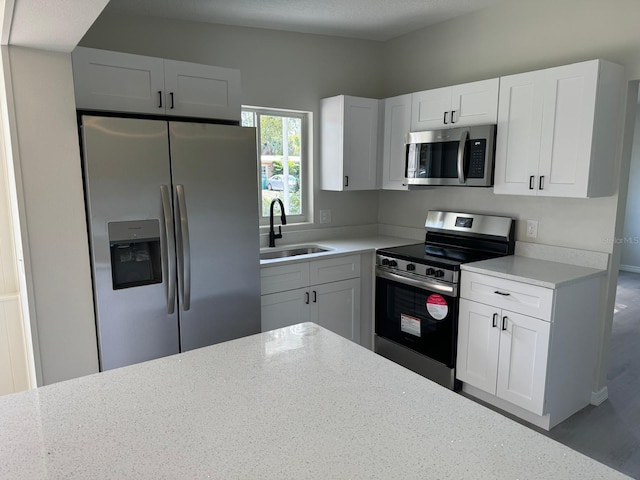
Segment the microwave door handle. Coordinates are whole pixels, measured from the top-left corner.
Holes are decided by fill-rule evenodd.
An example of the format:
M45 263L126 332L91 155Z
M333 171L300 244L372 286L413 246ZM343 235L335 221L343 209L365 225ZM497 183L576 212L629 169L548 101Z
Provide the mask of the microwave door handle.
M459 143L457 161L457 165L458 179L460 184L464 184L466 179L465 180L464 163L464 159L466 144L469 138L469 129L464 129L461 134Z

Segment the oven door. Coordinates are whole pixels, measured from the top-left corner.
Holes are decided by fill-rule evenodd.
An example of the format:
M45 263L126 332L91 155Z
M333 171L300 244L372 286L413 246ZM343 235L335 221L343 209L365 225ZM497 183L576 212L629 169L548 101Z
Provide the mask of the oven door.
M457 287L434 281L423 281L406 277L378 268L376 274L376 296L375 329L376 335L396 343L443 364L450 368L455 366L458 306Z

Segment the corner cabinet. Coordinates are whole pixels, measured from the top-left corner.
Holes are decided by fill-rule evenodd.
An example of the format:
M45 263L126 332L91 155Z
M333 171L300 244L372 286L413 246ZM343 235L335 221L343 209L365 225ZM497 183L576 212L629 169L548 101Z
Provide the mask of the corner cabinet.
M458 327L456 378L463 382L463 391L547 430L590 403L594 375L598 322L601 306L602 276L591 276L552 288L466 271L461 273L461 294Z
M497 120L499 79L495 78L470 83L418 92L412 94L411 131L433 130L485 124L495 124Z
M72 54L76 106L80 109L207 118L240 121L240 74L239 70L117 52L77 47Z
M321 189L337 191L374 190L378 188L378 175L377 171L378 155L378 120L379 100L352 96L339 95L321 100L320 118L320 127L321 143L320 147L321 167Z
M384 113L384 123L382 161L382 189L389 190L409 190L405 181L405 157L406 153L405 138L410 131L412 104L412 94L405 94L383 100L382 105Z
M262 332L307 321L311 321L355 342L360 344L360 255L350 255L275 266L266 266L261 268L261 281L262 289L261 304Z
M582 198L612 195L613 191L613 175L620 127L624 67L601 60L594 60L543 70L502 77L500 83L496 152L494 193Z

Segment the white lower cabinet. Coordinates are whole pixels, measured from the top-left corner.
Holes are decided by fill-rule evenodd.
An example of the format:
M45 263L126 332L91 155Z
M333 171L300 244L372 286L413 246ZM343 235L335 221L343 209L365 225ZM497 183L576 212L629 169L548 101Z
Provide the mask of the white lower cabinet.
M548 430L592 402L598 332L603 286L602 275L590 275L557 285L553 288L463 270L461 277L461 294L458 323L456 378L463 382L463 391L540 427Z
M261 310L263 332L307 321L311 321L355 342L360 344L360 258L357 254L348 256L332 257L321 260L261 268L262 285Z
M550 326L549 322L464 299L460 300L459 320L457 378L484 391L490 393L539 415L544 413L544 397Z

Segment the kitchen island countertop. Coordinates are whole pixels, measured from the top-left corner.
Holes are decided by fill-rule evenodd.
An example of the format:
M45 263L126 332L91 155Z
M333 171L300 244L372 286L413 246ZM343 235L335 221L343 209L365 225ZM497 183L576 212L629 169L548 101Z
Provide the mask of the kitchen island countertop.
M52 385L26 392L0 397L0 479L164 479L187 478L240 479L326 479L331 478L374 479L585 479L611 479L627 477L534 431L426 379L312 323L305 323L131 366Z

